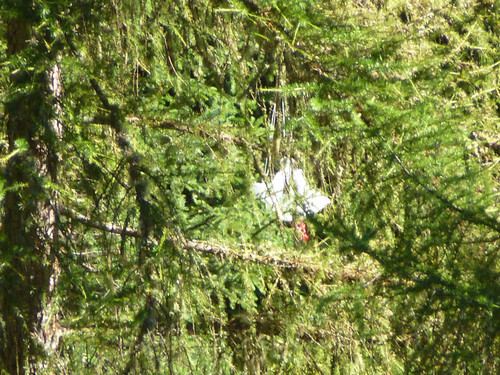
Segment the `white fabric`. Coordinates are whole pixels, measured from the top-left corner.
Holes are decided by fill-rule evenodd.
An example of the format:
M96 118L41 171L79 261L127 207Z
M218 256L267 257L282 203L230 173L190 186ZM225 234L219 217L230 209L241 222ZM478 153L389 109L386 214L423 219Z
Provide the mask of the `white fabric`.
M253 183L252 190L258 198L264 201L267 207L274 208L280 220L291 222L293 219L292 214L295 212L302 216L310 214L318 213L331 203L329 198L323 195L319 191L309 188L302 169L293 169L290 165L294 163L294 159L284 158L285 166L282 171L278 171L270 183L266 187L266 183Z

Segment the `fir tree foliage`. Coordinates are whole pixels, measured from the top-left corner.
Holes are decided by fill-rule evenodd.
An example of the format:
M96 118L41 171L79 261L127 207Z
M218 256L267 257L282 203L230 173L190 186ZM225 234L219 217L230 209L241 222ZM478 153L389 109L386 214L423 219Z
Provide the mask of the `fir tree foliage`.
M1 108L0 166L1 231L0 276L0 370L15 373L30 370L42 373L315 373L348 374L371 373L496 373L500 365L499 161L500 154L498 81L500 34L500 4L494 1L309 1L249 0L101 1L36 0L0 4ZM330 197L332 205L322 213L305 218L312 239L306 244L251 192L254 181L270 182L283 157L295 158L312 186ZM61 70L62 96L50 93L48 75L55 65ZM63 124L61 135L50 129L53 118ZM27 35L11 32L14 22L24 25ZM24 48L10 50L17 37Z

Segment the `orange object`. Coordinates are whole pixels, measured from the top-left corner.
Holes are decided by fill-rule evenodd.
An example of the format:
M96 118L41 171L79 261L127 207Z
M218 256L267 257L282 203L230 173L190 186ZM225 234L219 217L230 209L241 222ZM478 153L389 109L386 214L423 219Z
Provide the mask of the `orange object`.
M310 238L308 234L307 225L301 220L300 222L295 224L295 229L298 233L300 236L302 241L304 242L308 242Z

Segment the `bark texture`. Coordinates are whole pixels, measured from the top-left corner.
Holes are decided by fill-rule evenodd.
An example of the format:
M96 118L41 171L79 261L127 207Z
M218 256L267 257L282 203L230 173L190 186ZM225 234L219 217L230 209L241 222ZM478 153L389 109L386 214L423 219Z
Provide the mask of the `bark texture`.
M0 298L1 323L0 328L0 370L12 374L24 374L28 368L34 374L36 367L36 360L43 349L36 337L40 337L41 324L44 319L43 306L47 305L45 298L48 292L53 292L55 286L54 267L57 263L52 247L57 234L55 204L57 197L46 189L45 181L57 182L57 154L54 147L61 130L60 125L53 122L54 103L47 99L60 94L60 87L56 87L60 76L42 72L31 74L28 69L13 67L10 78L12 89L5 105L6 130L10 152L20 151L10 158L3 171L7 191L4 200L1 230L3 238L2 251L7 262L1 269ZM24 12L15 12L16 16L8 20L6 37L8 54L12 57L17 55L27 66L48 63L44 54L40 54L37 61L30 61L25 53L28 48L37 48L32 39L32 1L24 1L22 5ZM19 151L20 144L26 145L25 150Z

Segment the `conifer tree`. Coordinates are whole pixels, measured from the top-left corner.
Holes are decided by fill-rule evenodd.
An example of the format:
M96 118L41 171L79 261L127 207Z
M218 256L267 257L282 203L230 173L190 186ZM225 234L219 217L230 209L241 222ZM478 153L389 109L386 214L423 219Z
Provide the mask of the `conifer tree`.
M500 342L498 179L500 150L498 132L498 77L499 15L496 2L316 1L236 0L82 2L41 0L1 4L1 131L2 137L1 162L0 369L10 373L36 372L149 373L466 373L497 373ZM254 183L269 184L283 160L295 159L311 187L328 196L332 204L319 214L304 216L310 239L307 243L251 190Z

